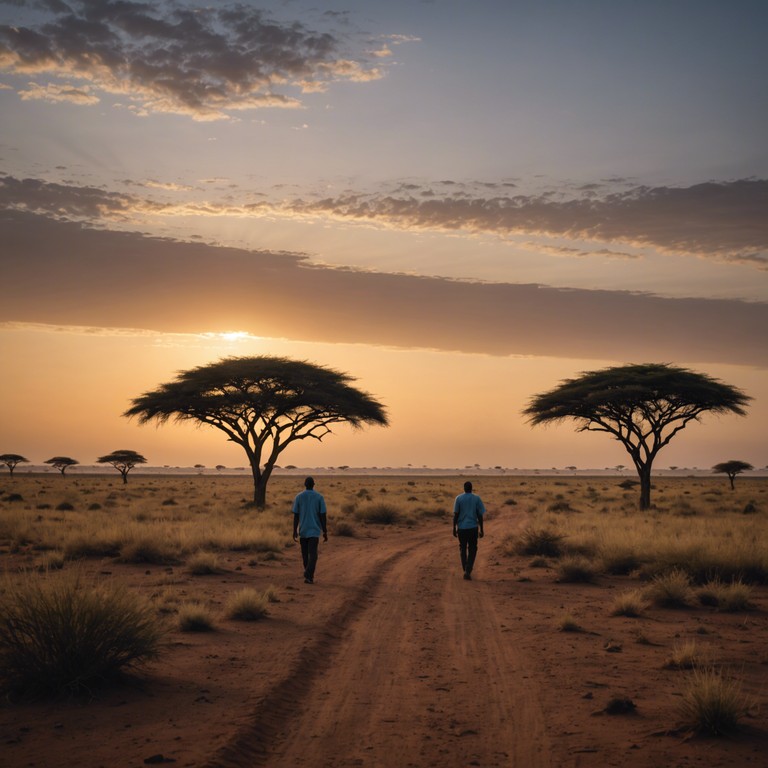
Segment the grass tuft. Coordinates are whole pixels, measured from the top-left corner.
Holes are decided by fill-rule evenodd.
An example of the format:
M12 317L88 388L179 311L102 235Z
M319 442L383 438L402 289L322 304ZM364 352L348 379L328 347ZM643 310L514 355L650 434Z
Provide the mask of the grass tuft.
M265 617L268 613L268 598L264 595L251 588L242 588L232 594L226 602L225 611L227 617L231 619L245 621L254 621Z
M684 570L674 569L665 574L657 575L645 589L643 593L644 597L657 607L678 608L689 607L693 601L693 592L689 575Z
M559 557L562 553L563 535L549 528L526 527L513 547L518 554L551 557Z
M358 508L355 513L356 518L362 522L371 524L392 525L400 521L401 516L399 510L393 505L385 503L378 503Z
M197 602L193 602L180 606L178 614L178 626L180 631L185 632L206 632L215 630L214 620L211 611L205 606Z
M617 596L613 601L610 615L615 616L621 616L633 618L637 618L642 616L647 608L647 602L640 590L632 590Z
M684 725L698 732L719 736L728 735L737 729L739 721L748 711L750 703L737 681L724 677L722 673L712 668L694 669L680 703L680 712Z
M86 583L79 573L66 571L45 577L36 576L6 584L0 599L0 685L10 692L22 696L43 694L88 692L95 684L109 681L121 673L157 656L162 636L160 625L151 605L123 587L108 583Z
M591 583L595 580L597 573L597 568L592 562L583 556L575 555L569 555L560 560L557 567L557 581L565 583Z

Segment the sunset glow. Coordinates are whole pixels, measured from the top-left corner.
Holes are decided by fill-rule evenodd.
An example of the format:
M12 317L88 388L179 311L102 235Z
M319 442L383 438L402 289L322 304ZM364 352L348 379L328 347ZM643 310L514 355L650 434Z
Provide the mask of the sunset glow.
M18 452L38 464L53 455L70 455L86 465L113 448L135 448L155 466L241 465L246 459L215 430L179 425L143 427L122 417L131 399L185 370L233 355L281 355L345 370L388 407L389 429L339 431L323 441L292 446L283 460L300 466L563 467L602 468L628 462L620 446L604 436L576 434L571 425L533 430L520 415L531 396L585 370L630 362L670 362L713 375L754 397L747 417L702 418L664 450L662 465L708 468L730 458L768 465L764 426L768 421L768 105L765 99L765 2L603 4L597 2L343 2L321 10L307 2L123 2L18 3L0 0L0 262L4 288L0 309L0 451Z

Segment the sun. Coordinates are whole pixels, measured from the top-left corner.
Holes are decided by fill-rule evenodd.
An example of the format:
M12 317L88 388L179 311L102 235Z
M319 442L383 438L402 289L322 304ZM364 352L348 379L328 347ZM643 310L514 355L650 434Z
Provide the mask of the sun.
M231 342L237 342L245 339L249 337L249 335L247 332L239 331L232 331L230 332L224 332L217 334L222 341Z

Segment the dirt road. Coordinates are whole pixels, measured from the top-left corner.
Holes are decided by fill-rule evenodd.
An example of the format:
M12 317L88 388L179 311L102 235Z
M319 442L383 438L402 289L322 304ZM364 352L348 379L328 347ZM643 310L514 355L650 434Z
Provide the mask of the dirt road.
M482 564L474 581L463 581L457 556L447 562L444 535L436 538L434 529L390 540L387 547L361 549L350 561L350 552L337 560L332 553L320 563L327 574L342 568L365 576L300 657L292 671L259 705L248 725L209 763L210 768L253 765L330 767L357 766L528 766L550 766L549 748L535 683L526 672L526 664L500 623L490 585L482 580Z

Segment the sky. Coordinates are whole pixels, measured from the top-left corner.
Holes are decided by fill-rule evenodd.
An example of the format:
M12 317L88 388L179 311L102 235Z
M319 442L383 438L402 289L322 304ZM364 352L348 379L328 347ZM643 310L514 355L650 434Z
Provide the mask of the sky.
M342 426L324 440L291 445L278 463L312 467L415 467L602 468L631 463L622 446L604 435L576 433L572 424L533 428L521 413L533 396L585 371L630 363L673 363L737 386L753 398L747 417L703 415L662 450L656 466L708 467L731 458L766 467L768 408L768 59L764 42L768 5L762 0L475 0L348 0L319 4L302 0L197 3L190 0L0 0L0 453L20 453L35 463L63 454L86 464L115 449L136 449L154 466L242 466L246 456L215 429L188 425L142 426L121 416L132 400L185 370L230 356L276 354L344 370L386 406L391 426L353 430Z

